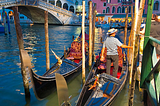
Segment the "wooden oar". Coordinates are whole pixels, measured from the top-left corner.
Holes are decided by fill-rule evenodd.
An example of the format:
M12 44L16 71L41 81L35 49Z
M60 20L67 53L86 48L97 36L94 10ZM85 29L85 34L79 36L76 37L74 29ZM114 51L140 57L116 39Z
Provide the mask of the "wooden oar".
M56 59L58 59L58 64L60 67L62 63L62 59L61 61L60 56L59 58L51 48L52 53L55 55Z
M57 92L58 96L59 106L71 106L70 102L68 101L70 100L69 97L67 84L65 79L61 74L57 73L55 73L56 80Z
M29 56L27 52L27 51L21 49L20 51L22 56L22 61L25 68L28 67L31 69L32 69L31 61Z

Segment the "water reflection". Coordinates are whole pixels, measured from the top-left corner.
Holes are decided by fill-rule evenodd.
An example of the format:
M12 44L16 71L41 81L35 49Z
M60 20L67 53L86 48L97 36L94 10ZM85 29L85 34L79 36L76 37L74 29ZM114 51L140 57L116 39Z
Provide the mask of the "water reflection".
M44 100L37 100L34 93L32 87L30 90L31 94L31 98L30 103L26 103L24 92L23 82L21 72L20 64L19 51L16 34L14 24L11 24L11 35L6 35L0 34L0 68L1 66L0 73L0 82L1 80L0 87L0 103L5 105L8 106L12 105L19 106L29 105L34 106L52 106L54 103L54 106L58 106L58 101L57 94L58 93L54 92ZM45 73L46 69L45 46L45 36L44 25L36 25L30 26L24 25L22 27L24 42L24 46L26 50L27 50L32 61L32 66L34 66L33 70L39 75L43 75ZM72 41L72 37L73 35L75 39L79 35L81 31L81 27L79 26L57 26L49 25L49 48L54 50L55 53L60 57L63 55L64 47L66 48L70 47ZM72 97L71 102L74 106L77 99L82 86L81 83L81 74L80 74L72 81L68 83L69 93ZM106 35L107 31L100 28L96 28L94 52L96 56L97 55L98 55L101 49L102 45L100 42L101 37L104 39ZM50 50L50 61L51 65L49 66L52 66L57 60ZM117 35L122 42L123 40L123 34L119 31ZM86 26L85 30L87 34L89 34L89 30ZM124 93L128 92L127 88L122 92ZM126 99L127 99L127 95L123 95ZM123 99L121 102L124 103ZM123 106L125 105L120 105Z

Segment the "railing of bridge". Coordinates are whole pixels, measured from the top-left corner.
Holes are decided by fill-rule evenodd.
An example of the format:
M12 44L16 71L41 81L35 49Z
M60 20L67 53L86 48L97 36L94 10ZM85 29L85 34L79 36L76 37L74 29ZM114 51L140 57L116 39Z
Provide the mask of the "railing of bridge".
M149 99L150 97L150 101L152 105L153 106L160 106L160 58L158 61L157 57L155 45L155 43L159 45L160 45L160 41L152 37L150 37L151 20L151 18L153 10L153 5L154 1L150 0L149 0L149 4L151 4L152 5L148 5L147 18L146 25L145 36L144 45L143 54L142 65L141 76L141 80L140 84L143 89L144 87L148 94Z
M56 12L62 13L68 15L77 16L72 12L67 10L56 6L41 0L0 0L0 6L10 5L14 4L23 5L28 5L41 6L51 10L58 11Z
M72 12L67 10L56 6L46 2L39 0L38 3L38 5L46 8L60 12L64 14L67 14L73 15L77 16Z
M17 0L0 0L0 3L12 2L15 2Z

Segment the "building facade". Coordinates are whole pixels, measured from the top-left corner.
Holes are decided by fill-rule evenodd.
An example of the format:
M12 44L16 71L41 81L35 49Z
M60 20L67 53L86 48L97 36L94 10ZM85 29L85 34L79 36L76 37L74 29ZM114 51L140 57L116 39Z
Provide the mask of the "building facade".
M93 3L96 3L97 7L97 13L100 14L110 15L121 14L125 14L125 10L126 4L123 2L126 0L92 0ZM159 6L160 0L154 0L154 4L153 11L154 14L160 14L160 4ZM147 14L148 2L148 0L146 0L145 3L144 10L143 14ZM125 1L129 2L133 4L133 11L134 9L135 0L127 0ZM131 14L131 4L127 5L129 6L129 14ZM139 0L139 4L140 4L140 0Z

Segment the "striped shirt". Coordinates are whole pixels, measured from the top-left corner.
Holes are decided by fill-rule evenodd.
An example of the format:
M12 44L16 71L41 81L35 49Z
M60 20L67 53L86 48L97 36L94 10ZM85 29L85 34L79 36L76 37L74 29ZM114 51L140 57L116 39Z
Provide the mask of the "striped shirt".
M108 38L104 41L103 46L104 49L106 46L107 50L107 55L118 55L117 49L119 48L116 46L120 46L119 47L123 44L116 38L111 36L112 37L106 37Z

